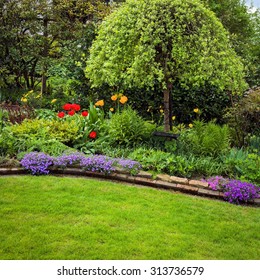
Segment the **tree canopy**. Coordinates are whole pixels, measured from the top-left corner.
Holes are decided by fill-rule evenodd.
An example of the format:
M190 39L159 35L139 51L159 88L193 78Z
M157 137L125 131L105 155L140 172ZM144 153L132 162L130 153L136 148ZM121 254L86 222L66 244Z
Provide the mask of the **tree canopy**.
M0 0L0 87L5 87L10 88L14 86L18 88L32 89L43 79L44 91L46 91L46 79L48 66L54 60L58 59L61 55L61 48L70 43L81 38L85 31L90 26L93 21L102 19L109 9L103 0L55 0L51 1L47 0Z
M240 92L246 86L243 77L243 66L230 44L226 31L213 12L206 8L199 2L191 0L142 0L138 1L129 0L104 20L101 25L96 39L91 47L90 54L86 69L86 74L94 86L99 86L105 83L114 86L118 86L122 88L137 87L152 87L158 82L164 94L164 123L165 131L169 131L170 127L171 108L170 103L170 93L174 83L179 83L185 88L202 86L207 83L221 89L225 89L233 93Z

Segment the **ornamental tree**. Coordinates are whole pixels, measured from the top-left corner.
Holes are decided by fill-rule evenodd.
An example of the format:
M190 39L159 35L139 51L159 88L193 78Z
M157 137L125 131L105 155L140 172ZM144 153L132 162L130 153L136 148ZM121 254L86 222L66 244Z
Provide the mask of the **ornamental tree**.
M106 84L123 88L140 87L152 88L155 84L159 84L163 93L164 103L164 130L169 132L171 125L171 113L170 96L173 85L178 82L185 88L202 86L207 83L215 87L235 93L241 92L245 86L243 78L243 66L229 43L228 36L223 26L213 13L200 3L193 0L128 0L103 21L98 32L96 39L91 47L89 60L87 61L86 74L91 81L93 87Z

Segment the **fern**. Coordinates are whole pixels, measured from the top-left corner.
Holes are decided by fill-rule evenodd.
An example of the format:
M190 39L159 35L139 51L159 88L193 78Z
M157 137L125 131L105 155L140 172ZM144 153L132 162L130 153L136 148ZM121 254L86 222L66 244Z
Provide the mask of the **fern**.
M218 125L213 121L209 122L207 124L201 121L195 121L194 126L188 133L183 135L182 138L183 145L185 145L185 150L190 152L195 155L199 155L210 156L216 157L224 153L230 149L230 136L229 129L227 125L222 126Z

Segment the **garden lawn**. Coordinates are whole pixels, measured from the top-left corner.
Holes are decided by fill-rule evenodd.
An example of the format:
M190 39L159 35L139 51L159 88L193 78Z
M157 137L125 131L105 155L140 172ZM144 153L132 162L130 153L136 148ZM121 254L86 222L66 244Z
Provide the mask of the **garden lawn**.
M139 187L91 179L45 176L38 177L28 176L0 177L0 259L84 259L88 260L111 259L121 259L125 260L138 259L260 259L260 208L236 206L220 201L212 200L143 187Z

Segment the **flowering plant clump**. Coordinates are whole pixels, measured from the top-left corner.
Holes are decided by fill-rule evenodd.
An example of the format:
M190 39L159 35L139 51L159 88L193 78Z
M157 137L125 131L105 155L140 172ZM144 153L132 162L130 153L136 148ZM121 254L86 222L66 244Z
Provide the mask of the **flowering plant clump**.
M30 171L33 175L48 174L49 172L48 168L52 165L53 165L53 159L52 157L41 152L32 152L30 153L25 155L21 161L21 164L25 169Z
M224 199L231 203L238 204L242 202L247 202L250 200L260 197L260 188L259 188L251 183L245 182L244 182L237 180L226 179L221 176L216 176L210 178L206 180L205 181L209 183L209 187L213 190L217 191L218 190L222 190L224 194Z
M227 181L228 180L221 176L217 176L209 178L207 180L203 180L209 184L209 186L211 189L216 191L222 189L220 188L224 188L223 187Z
M128 101L128 97L124 95L121 93L115 93L115 94L111 96L111 100L112 100L114 104L112 105L116 107L117 106L118 111L121 103L123 105ZM110 112L114 112L115 111L114 107L112 107L108 110L110 110Z
M230 202L231 203L239 204L241 202L247 202L250 200L260 197L259 192L260 194L260 190L254 185L250 183L246 182L242 182L238 180L229 180L229 181L224 187L224 198Z
M117 159L116 162L117 165L121 168L129 172L134 175L135 174L136 174L140 171L142 167L140 163L136 161L127 159Z
M40 152L32 152L25 155L21 162L21 164L25 169L30 170L33 175L48 174L49 172L48 167L53 166L53 167L64 168L77 165L85 170L95 172L101 172L107 174L115 171L115 167L117 166L128 171L132 174L136 174L141 168L141 164L136 161L125 159L116 159L112 158L102 155L95 155L88 157L82 153L78 152L63 155L55 157L52 157L44 153Z
M80 165L81 161L86 158L85 157L83 153L75 152L77 153L73 153L66 155L62 155L54 158L53 161L53 165L56 167L67 168L65 167L76 165Z
M115 171L114 162L116 162L112 159L106 156L101 155L95 156L95 155L90 157L82 159L80 164L83 169L88 171L97 172L101 172L106 174L110 174L111 172Z
M74 115L81 110L81 106L80 105L75 103L71 104L72 103L67 103L62 106L62 107L64 111L63 111L58 112L57 116L60 118L64 118L66 115L67 112L67 115L72 116ZM87 117L88 115L88 111L85 111L85 110L81 112L81 114L83 117ZM66 112L66 113L64 112L65 110Z

